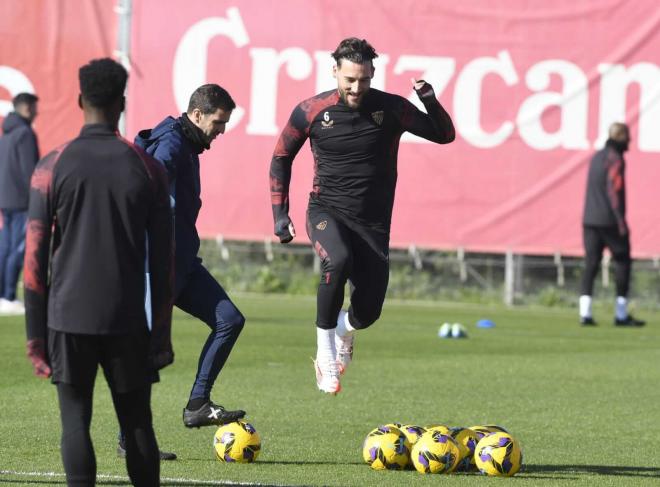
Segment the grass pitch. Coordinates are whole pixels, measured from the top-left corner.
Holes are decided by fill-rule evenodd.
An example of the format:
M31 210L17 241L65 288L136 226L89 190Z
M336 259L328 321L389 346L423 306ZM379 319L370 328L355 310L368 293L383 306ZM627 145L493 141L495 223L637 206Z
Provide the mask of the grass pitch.
M357 336L354 361L342 382L343 392L335 398L317 392L311 358L315 353L315 299L306 297L240 295L234 299L247 317L247 325L216 385L213 399L227 407L247 409L247 418L262 435L262 452L256 464L226 465L215 460L212 447L213 428L186 430L180 416L191 386L200 349L207 334L207 327L178 311L174 326L175 364L161 372L161 383L153 388L154 424L161 449L176 451L180 459L160 464L164 485L313 485L336 486L430 485L487 485L502 481L531 486L588 486L659 485L660 459L656 454L660 416L660 314L641 313L650 323L643 329L619 329L611 325L611 309L596 310L602 325L594 328L579 328L574 310L520 309L453 304L387 302L380 322ZM361 461L361 445L365 434L378 425L394 421L418 424L442 423L465 426L489 422L505 426L521 442L524 455L523 471L512 479L490 479L475 474L421 475L416 472L374 472ZM65 485L59 451L60 426L55 387L34 377L25 354L23 318L1 318L0 330L0 485ZM98 465L99 485L127 485L124 461L115 456L117 424L105 380L98 374L92 430ZM438 327L445 321L460 322L468 327L468 340L444 340L437 338ZM485 316L496 322L494 329L477 329L474 323Z

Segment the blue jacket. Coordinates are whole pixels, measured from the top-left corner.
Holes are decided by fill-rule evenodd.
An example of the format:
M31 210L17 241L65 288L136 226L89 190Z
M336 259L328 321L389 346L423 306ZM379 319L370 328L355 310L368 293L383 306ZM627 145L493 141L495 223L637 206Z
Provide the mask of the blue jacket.
M165 166L169 174L170 186L170 194L175 205L175 298L181 292L195 264L201 261L197 255L201 244L196 227L196 221L202 204L200 196L201 189L200 178L199 158L192 144L184 135L180 121L170 116L165 119L153 129L140 131L135 139L135 144L142 148Z
M4 135L0 139L0 209L27 210L31 175L39 159L39 153L36 136L29 122L14 112L10 112L6 117L3 124Z

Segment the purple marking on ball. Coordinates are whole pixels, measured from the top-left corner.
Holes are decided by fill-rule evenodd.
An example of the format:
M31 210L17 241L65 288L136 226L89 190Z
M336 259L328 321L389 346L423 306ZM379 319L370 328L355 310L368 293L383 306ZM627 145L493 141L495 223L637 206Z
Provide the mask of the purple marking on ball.
M490 461L492 457L491 456L489 453L484 453L483 451L480 455L480 457L481 461L485 462Z
M227 454L224 455L224 460L227 462L235 462L235 460Z
M243 453L243 458L249 461L252 461L254 458L254 451L250 448L244 448Z
M501 447L507 446L510 442L510 439L506 437L501 437L498 442L498 446Z
M372 462L376 460L378 448L376 447L372 447L371 449L370 447L369 453L370 459Z
M422 454L420 453L418 456L418 462L425 467L429 468L429 462L427 458Z
M448 438L446 435L440 434L436 437L436 442L441 443L447 443L448 439Z
M253 434L257 431L256 430L251 424L247 423L245 425L245 430L250 433Z

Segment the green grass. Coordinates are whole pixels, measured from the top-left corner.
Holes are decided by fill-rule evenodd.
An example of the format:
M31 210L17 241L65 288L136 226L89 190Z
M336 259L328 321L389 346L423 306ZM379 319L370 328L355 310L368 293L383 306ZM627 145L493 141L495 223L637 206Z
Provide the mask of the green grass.
M609 324L611 310L597 310L602 326L587 330L576 325L575 311L450 304L387 302L381 321L357 337L355 361L342 381L343 392L335 398L317 392L310 358L315 352L315 299L306 297L240 295L235 299L247 318L247 325L215 388L214 399L228 407L247 409L249 420L262 435L262 452L256 464L228 465L215 461L212 448L213 429L186 430L181 423L181 410L187 399L206 328L195 320L177 312L174 327L175 364L165 370L153 391L154 424L161 448L177 452L179 460L161 464L161 477L222 482L248 482L282 485L366 486L399 485L488 485L499 482L530 485L610 486L659 484L660 462L656 452L660 414L660 328L660 314L644 314L651 324L643 329L619 329ZM414 472L374 472L361 461L361 442L368 431L380 424L394 421L421 424L441 423L468 426L485 422L503 425L520 440L524 453L524 471L511 480L485 478L477 475L424 476ZM60 423L54 386L33 376L24 352L23 319L0 318L0 469L0 485L65 484L62 477L47 478L6 472L63 472L59 452ZM104 378L98 374L92 431L100 474L125 477L125 464L115 454L117 424ZM468 326L468 340L438 340L437 329L443 321L461 322ZM494 329L477 329L473 324L481 317L493 318L497 325ZM125 485L111 478L99 480L100 485ZM195 485L190 482L163 481L163 485Z

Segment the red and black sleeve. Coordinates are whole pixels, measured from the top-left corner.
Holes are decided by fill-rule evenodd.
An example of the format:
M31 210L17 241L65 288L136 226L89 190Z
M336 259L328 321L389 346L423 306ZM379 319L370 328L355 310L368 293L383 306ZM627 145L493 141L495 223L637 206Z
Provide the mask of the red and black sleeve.
M24 261L24 296L26 311L26 329L28 342L35 339L45 340L47 331L47 301L49 258L52 229L55 218L53 187L54 168L62 152L63 148L50 153L38 163L31 177L26 235L26 247Z
M415 135L437 143L443 144L452 142L455 138L455 129L452 121L449 115L436 98L434 91L430 84L425 82L421 89L415 91L428 113L424 113L407 100L403 99L403 104L401 118L401 122L402 130L410 132Z
M270 166L270 180L271 202L274 220L277 228L277 223L284 220L288 220L289 204L289 189L293 160L304 143L308 136L309 123L306 112L299 104L293 111L279 138L273 154Z
M606 178L607 182L607 193L611 208L616 220L619 231L622 235L627 234L627 224L625 219L624 185L624 166L622 158L616 151L610 150L607 157L606 166L607 174Z

